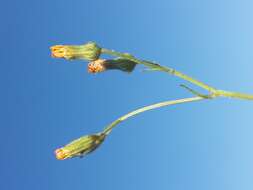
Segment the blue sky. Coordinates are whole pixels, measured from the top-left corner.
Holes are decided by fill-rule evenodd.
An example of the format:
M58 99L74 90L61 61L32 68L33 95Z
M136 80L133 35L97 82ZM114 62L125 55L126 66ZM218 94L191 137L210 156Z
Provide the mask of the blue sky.
M34 1L30 0L22 1L13 0L1 2L0 14L1 28L0 32L1 46L0 56L1 70L1 128L0 189L16 190L17 189L60 190L103 189L128 189L219 190L252 190L253 165L252 112L253 102L233 99L220 99L209 101L198 102L155 110L128 120L117 127L99 149L85 158L60 161L56 160L53 153L55 149L78 137L99 131L119 116L142 106L162 101L192 96L178 85L186 82L163 73L153 72L143 72L144 67L138 66L131 75L114 71L93 75L87 73L87 63L82 61L68 62L64 60L51 58L49 47L56 44L80 44L93 40L103 47L133 54L138 57L156 62L182 71L220 89L253 93L252 71L253 53L252 1L246 0L214 1L186 0L171 1L165 0L150 1L138 0L118 1L114 0L100 1L85 1L81 0L69 1Z

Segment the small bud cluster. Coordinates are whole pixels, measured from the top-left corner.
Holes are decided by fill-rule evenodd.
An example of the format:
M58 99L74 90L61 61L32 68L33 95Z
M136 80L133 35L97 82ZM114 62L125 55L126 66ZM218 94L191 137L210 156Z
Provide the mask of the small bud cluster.
M114 59L100 59L100 57L102 50L95 42L90 42L83 45L56 45L51 47L51 53L52 57L57 58L63 58L69 60L78 60L78 59L90 61L88 65L88 73L98 73L103 72L109 70L119 70L124 72L128 72L128 73L133 71L136 65L136 63L127 59L120 58ZM64 146L55 150L55 155L58 160L64 160L70 158L77 157L81 157L91 152L97 148L103 142L105 138L111 131L111 130L105 132L84 136L76 140L75 140Z
M92 42L89 42L83 45L56 45L51 47L51 53L52 57L57 58L63 58L69 60L76 60L81 59L91 61L88 65L88 72L91 73L99 73L108 70L119 70L125 72L131 72L135 69L136 63L127 59L118 58L116 59L107 59L109 60L101 59L99 58L101 54L101 49L96 43Z

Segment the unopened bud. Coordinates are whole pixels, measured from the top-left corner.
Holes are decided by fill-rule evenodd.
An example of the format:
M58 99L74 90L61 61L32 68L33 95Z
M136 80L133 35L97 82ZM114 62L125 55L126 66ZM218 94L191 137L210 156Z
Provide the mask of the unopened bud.
M93 73L97 73L102 72L108 70L120 70L124 72L132 72L134 69L136 65L136 63L127 59L119 58L117 59L110 60L98 59L89 63L88 66L88 72Z
M60 148L55 150L55 154L57 159L62 160L64 160L68 158L79 157L81 157L95 150L104 140L106 136L104 133L98 133L96 134L84 136L78 139L71 142L63 147Z
M69 60L76 59L82 59L86 60L91 61L98 59L101 53L101 49L96 43L92 42L89 42L83 45L56 45L51 47L50 50L51 48L52 57L59 58L64 58Z

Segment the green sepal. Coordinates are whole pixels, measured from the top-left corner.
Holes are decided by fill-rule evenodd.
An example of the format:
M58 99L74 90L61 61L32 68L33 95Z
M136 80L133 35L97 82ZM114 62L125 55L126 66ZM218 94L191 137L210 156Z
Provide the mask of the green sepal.
M129 73L133 71L137 63L133 61L127 60L129 59L118 58L117 59L107 60L106 61L104 64L105 68L109 70L112 69L120 70L124 72L128 72Z

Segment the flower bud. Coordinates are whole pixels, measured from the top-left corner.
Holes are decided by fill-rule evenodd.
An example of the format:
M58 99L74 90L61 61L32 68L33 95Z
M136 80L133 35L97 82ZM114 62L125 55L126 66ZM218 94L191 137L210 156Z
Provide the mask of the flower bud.
M59 58L64 58L68 60L78 59L82 59L86 60L91 61L98 59L101 53L101 49L96 43L92 42L89 42L83 45L56 45L51 47L50 50L51 48L52 57Z
M105 66L106 64L106 60L102 59L98 59L94 61L93 61L88 64L88 72L91 73L97 73L105 71L107 68Z
M78 139L71 142L63 147L60 148L55 150L55 154L57 159L60 160L64 160L68 158L78 157L82 157L87 154L95 150L104 140L106 136L104 133L98 133L96 134L84 136Z
M88 72L93 73L97 73L102 72L108 70L114 70L112 69L120 70L124 72L132 72L134 69L136 65L136 63L127 59L119 58L117 59L110 60L98 59L89 63L88 66Z

